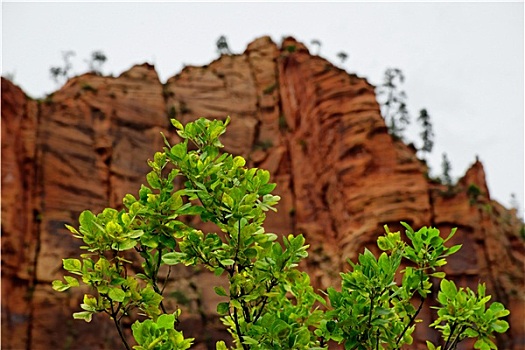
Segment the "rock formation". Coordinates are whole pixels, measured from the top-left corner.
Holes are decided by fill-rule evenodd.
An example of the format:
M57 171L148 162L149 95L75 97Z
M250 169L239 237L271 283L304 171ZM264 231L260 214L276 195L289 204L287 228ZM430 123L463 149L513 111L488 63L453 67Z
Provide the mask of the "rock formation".
M108 206L118 207L125 193L136 194L148 170L146 160L162 147L161 132L176 140L168 121L171 116L186 122L201 116L224 119L229 114L233 120L223 140L227 151L247 157L250 166L268 169L278 185L276 192L282 197L278 213L267 216L266 231L282 234L303 232L311 246L306 268L319 288L339 284L338 272L347 269L346 259L354 259L366 247L373 247L385 224L396 230L402 220L414 226L436 226L446 233L453 227L459 227L453 243L463 243L463 249L450 259L444 270L461 285L473 287L481 280L487 283L487 291L511 310L509 334L498 339L501 349L521 349L525 347L525 293L523 267L525 260L524 240L519 231L523 227L516 214L490 199L482 164L477 160L455 187L448 187L427 178L427 166L416 157L415 150L388 135L372 86L366 80L337 68L322 58L310 55L305 46L291 38L284 39L280 48L266 36L251 43L242 55L224 55L204 67L188 67L162 85L153 67L146 64L133 67L117 78L85 74L71 79L60 90L40 101L31 100L17 87L2 78L2 349L116 349L121 347L112 326L101 316L89 324L71 319L71 313L77 311L81 296L79 292L55 293L49 283L61 275L61 258L78 256L80 242L70 236L63 224L76 225L79 213L86 208L96 212ZM211 287L209 274L181 268L177 270L168 292L171 305L183 307L185 335L197 337L197 349L213 348L214 340L226 336L215 314L216 297ZM434 339L436 334L420 331L418 338ZM427 323L432 309L427 304L422 316Z

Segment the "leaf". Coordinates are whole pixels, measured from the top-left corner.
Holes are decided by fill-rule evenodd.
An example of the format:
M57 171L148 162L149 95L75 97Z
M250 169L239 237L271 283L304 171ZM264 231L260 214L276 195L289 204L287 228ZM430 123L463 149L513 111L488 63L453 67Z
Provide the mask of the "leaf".
M76 259L62 259L63 261L63 265L64 269L72 273L78 274L81 275L82 264L81 264L80 260Z
M404 226L407 232L407 236L410 232L410 234L414 234L414 231L410 225L405 222L400 222L402 226Z
M94 296L87 294L85 294L83 298L83 302L81 305L82 309L87 310L85 311L95 312L97 309L97 300ZM99 286L99 290L100 292L100 288Z
M172 125L176 128L180 130L184 130L184 127L183 126L177 119L173 118L171 119L170 120Z
M440 288L443 293L450 299L454 299L457 293L457 289L453 281L449 281L445 279L443 279L440 284Z
M380 236L377 241L377 245L381 250L385 251L389 250L393 248L392 246L385 236Z
M495 332L502 333L506 332L509 328L509 323L503 320L498 320L494 322L491 325Z
M477 340L474 345L474 349L489 350L491 349L490 345L488 344L484 338L481 338Z
M108 295L113 301L122 302L123 302L126 296L126 291L125 293L122 289L116 288L110 288L109 291Z
M438 259L433 265L433 266L438 267L446 265L447 263L446 259Z
M222 197L222 201L229 209L233 209L234 207L234 199L229 195L225 192Z
M221 340L216 343L216 350L226 350L228 349L224 341Z
M335 331L336 327L336 323L332 320L331 320L326 323L326 329L331 333Z
M227 302L221 302L217 304L217 313L220 315L225 315L229 313L229 303Z
M244 158L240 156L237 156L233 159L233 163L235 167L243 167L246 163L246 162Z
M431 342L427 340L426 343L428 350L440 350L440 346L436 348L434 344Z
M270 331L274 334L280 336L281 336L284 331L289 329L290 328L288 324L284 321L278 318L274 320L270 328Z
M217 295L222 296L227 296L227 294L225 290L222 286L217 286L213 288L215 289L214 290Z
M377 319L372 320L371 324L375 326L381 326L385 325L389 323L388 320L380 318L375 318Z
M156 322L159 327L159 328L170 329L174 329L175 319L175 315L173 314L163 314L158 317L157 322Z
M495 318L498 318L506 316L510 314L510 311L505 309L504 305L498 302L495 302L490 305L489 310L491 310L492 311Z
M150 171L146 176L147 181L149 184L153 189L160 189L161 187L161 182L156 172L154 171Z
M150 188L143 185L141 185L141 187L139 191L139 198L141 202L147 202L148 198L148 195L152 193L152 192Z
M76 287L79 286L79 283L77 279L73 277L69 276L64 276L64 278L68 284L68 285L72 287Z
M441 278L441 279L445 277L446 275L446 273L444 272L436 272L429 275L436 278Z
M259 179L261 184L265 184L269 182L270 178L270 174L269 171L263 169L259 169L257 172L257 176Z
M90 228L92 223L96 218L92 212L88 210L86 210L82 212L79 217L79 221L80 225L86 227L86 228Z
M228 265L232 265L236 262L232 259L224 259L220 260L221 264L228 266Z
M257 250L253 248L249 248L244 251L245 256L250 259L253 259L257 257Z
M173 146L170 151L171 154L178 159L182 159L186 156L187 152L187 146L185 142L184 142Z
M57 291L60 292L62 292L69 289L71 286L68 284L66 284L59 280L54 280L52 283L52 288Z
M276 183L269 183L262 185L259 189L258 193L261 197L262 196L269 194L275 189L276 185Z
M74 234L74 237L81 238L81 234L73 227L69 225L66 224L65 226L70 232Z
M128 250L134 247L137 243L137 241L129 239L127 239L121 242L117 242L113 243L111 247L112 247L113 250L122 251Z
M457 230L457 228L453 228L448 236L444 241L445 243L452 238L455 234Z
M187 203L178 209L180 210L175 211L180 215L200 215L206 211L204 207L200 206L194 206L190 204L192 203Z
M162 260L165 264L170 265L175 265L180 263L184 261L186 257L186 254L181 252L169 252L171 253L167 253L162 256Z
M457 252L458 251L462 248L462 244L458 244L460 245L455 245L449 248L448 249L446 253L448 254L446 255L451 255Z
M140 243L143 247L144 246L155 249L158 245L157 237L152 236L150 233L149 233L142 235L140 238Z
M258 341L255 339L251 337L247 336L242 336L244 344L257 346L260 345Z
M383 252L380 256L378 260L378 264L380 267L383 273L385 273L389 271L391 266L390 261L386 253Z
M73 318L76 319L81 319L88 323L91 322L93 313L89 311L81 311L83 312L79 312L73 313Z

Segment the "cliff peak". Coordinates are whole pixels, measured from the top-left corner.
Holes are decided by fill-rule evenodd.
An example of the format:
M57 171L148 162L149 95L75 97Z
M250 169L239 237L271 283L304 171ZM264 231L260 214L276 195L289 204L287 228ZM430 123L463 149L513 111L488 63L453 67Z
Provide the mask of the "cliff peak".
M486 180L486 176L485 172L484 167L481 161L480 161L477 156L475 161L466 172L464 176L460 179L459 183L464 186L468 187L469 186L475 186L480 189L482 195L488 200L490 200L490 194Z

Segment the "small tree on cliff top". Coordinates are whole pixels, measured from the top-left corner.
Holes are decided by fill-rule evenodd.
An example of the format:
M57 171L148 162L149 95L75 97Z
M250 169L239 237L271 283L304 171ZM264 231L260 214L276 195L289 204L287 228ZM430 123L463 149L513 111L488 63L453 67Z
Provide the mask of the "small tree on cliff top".
M441 162L442 169L442 183L450 187L452 186L452 180L451 171L452 167L449 159L446 153L442 153L442 164Z
M177 330L179 310L168 310L163 303L166 279L159 279L159 269L165 265L203 266L218 276L223 276L229 281L227 289L217 285L213 290L225 300L217 304L217 312L232 336L235 349L326 349L329 340L344 343L346 349L398 349L413 342L412 335L424 300L430 296L434 279L441 280L436 303L438 318L430 325L442 333L442 346L427 343L429 349L454 349L464 338L477 338L475 349L493 349L492 332L506 332L509 323L501 319L510 313L497 301L487 307L488 297L482 284L476 291L457 287L438 269L446 263L446 258L460 249L459 245L449 247L445 245L455 232L442 239L437 229L424 227L416 232L405 223L407 242L402 240L400 232L391 232L385 227L386 233L376 242L382 252L377 258L367 248L356 263L350 262L350 272L341 273L341 287L317 294L310 284L310 277L296 267L308 255L304 237L291 235L282 237L282 244L275 234L265 232L263 225L267 211L273 210L280 197L271 194L275 187L267 170L246 167L244 158L220 152L222 145L219 139L229 121L199 119L184 126L175 120L171 120L183 142L172 146L167 142L163 152L157 152L148 163L152 170L146 175L147 185L142 185L136 197L129 194L123 198L124 210L107 208L97 215L88 210L81 213L79 229L67 225L73 236L84 241L80 258L63 259L63 268L71 274L53 282L53 288L60 292L86 283L92 291L84 296L80 311L72 315L89 323L95 313L107 314L113 321L126 349L132 349L123 331L123 320L136 309L146 316L145 321L136 320L131 327L137 350L188 349L193 341ZM216 232L204 232L186 224L183 218L190 216L215 224ZM142 260L142 271L134 274L126 254L130 249L138 252ZM185 185L177 189L174 180L180 176ZM225 341L218 341L217 349L227 349Z
M54 66L50 68L50 73L51 77L55 82L56 84L60 84L66 81L70 77L72 66L71 57L75 55L74 51L69 50L67 51L63 51L62 54L63 66Z
M421 124L422 130L420 134L421 138L422 138L423 144L420 150L425 153L429 153L432 151L434 144L434 135L432 123L429 115L426 109L421 109L419 116L417 120Z
M409 124L410 122L410 118L406 104L406 95L404 91L400 90L400 85L404 83L404 76L401 70L396 68L390 68L385 71L383 84L378 89L378 96L381 100L381 109L383 117L390 133L395 137L402 138L402 133Z
M85 60L88 65L89 71L99 75L102 73L102 68L103 64L107 61L107 57L102 51L98 50L91 52L91 56L89 59Z
M217 50L220 55L225 54L231 54L231 52L228 44L227 39L224 35L221 35L218 39L216 43Z

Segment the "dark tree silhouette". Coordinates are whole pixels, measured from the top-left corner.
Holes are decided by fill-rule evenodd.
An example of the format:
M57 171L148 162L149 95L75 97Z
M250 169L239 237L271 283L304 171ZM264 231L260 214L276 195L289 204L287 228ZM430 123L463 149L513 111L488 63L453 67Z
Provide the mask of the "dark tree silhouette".
M217 48L218 52L220 55L225 54L231 54L227 40L225 36L223 35L221 35L218 39L216 43Z
M425 153L429 153L432 151L434 144L434 137L433 126L428 113L426 109L421 109L417 121L421 124L422 130L420 134L421 138L422 138L423 144L420 150Z
M442 183L448 186L452 186L452 180L450 172L451 172L451 164L448 158L446 153L443 153L442 158L442 173L443 171L442 178Z
M346 52L342 51L338 53L337 56L341 61L341 63L344 63L348 57L348 54Z
M404 83L404 76L401 70L396 68L390 68L385 71L383 84L378 89L377 95L382 99L380 100L382 114L390 133L395 137L402 138L402 133L409 124L410 122L410 118L406 104L406 93L398 88L400 84Z
M99 75L101 74L102 65L107 61L107 57L102 51L98 50L92 52L91 55L90 59L84 61L88 62L87 63L89 68L89 71Z
M316 47L316 51L315 55L319 55L320 54L320 50L321 46L322 45L320 40L316 39L312 39L314 40L311 40L311 44Z
M52 79L58 84L64 83L70 76L70 72L72 68L71 57L75 55L75 51L67 50L62 52L63 66L54 66L50 68L50 74Z
M510 201L511 209L514 209L516 212L517 217L523 221L523 217L521 215L520 205L518 201L515 193L511 193L510 197Z

